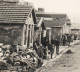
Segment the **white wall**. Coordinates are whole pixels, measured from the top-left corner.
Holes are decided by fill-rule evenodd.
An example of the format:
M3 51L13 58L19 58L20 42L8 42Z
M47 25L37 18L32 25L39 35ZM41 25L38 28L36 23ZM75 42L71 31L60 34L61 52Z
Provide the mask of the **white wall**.
M63 34L71 34L71 26L66 24L66 22L63 26Z
M27 42L28 44L29 42L29 47L33 46L33 40L34 28L34 24L32 16L32 13L27 19L23 27L23 40L22 44L25 49L27 46ZM26 32L27 32L26 35L26 45L24 45L25 35L25 31L26 29L27 31ZM30 31L29 35L30 34L29 38L28 36L28 32ZM26 24L27 25L27 29L26 28ZM28 42L28 38L30 41Z

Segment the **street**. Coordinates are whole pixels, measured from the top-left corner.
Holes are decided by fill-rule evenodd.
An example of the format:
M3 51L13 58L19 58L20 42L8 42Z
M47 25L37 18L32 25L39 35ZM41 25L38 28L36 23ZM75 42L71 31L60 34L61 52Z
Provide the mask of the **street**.
M38 71L41 72L79 72L80 70L80 45L77 45L73 47L70 47L70 50L73 52L70 54L65 53L67 52L63 53L63 55L61 57L54 61L48 64L42 68L40 68L42 69Z
M80 5L80 1L74 0L72 3L72 0L28 0L30 1L24 0L0 0L0 72L80 72L80 14L79 10L80 11L77 7L79 7Z

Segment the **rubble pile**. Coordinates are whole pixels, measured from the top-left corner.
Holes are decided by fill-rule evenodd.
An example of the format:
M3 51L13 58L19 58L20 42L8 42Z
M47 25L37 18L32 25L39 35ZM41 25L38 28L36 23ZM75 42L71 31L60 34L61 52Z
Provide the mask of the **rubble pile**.
M0 62L0 70L7 70L8 69L7 64L1 61Z
M8 72L6 71L11 72L15 72L13 71L18 72L33 72L38 68L42 66L43 62L41 58L39 58L39 57L35 51L36 50L30 49L29 49L26 51L22 51L16 52L18 51L14 50L15 49L10 46L9 47L5 46L2 45L0 48L0 55L1 53L0 58L0 71L3 72Z
M70 49L66 51L66 54L72 54L73 53Z

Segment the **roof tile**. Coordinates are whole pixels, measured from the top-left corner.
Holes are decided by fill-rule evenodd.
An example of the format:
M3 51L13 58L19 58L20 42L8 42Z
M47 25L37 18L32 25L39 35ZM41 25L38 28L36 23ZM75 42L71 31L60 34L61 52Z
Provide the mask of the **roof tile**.
M22 5L18 5L16 4L12 5L14 4L10 5L6 4L2 3L4 4L0 4L0 23L25 23L25 21L27 18L33 7L32 6Z
M67 15L65 14L52 14L40 13L42 14L39 13L35 15L38 17L44 17L44 22L47 28L48 27L59 27L57 26L61 27L65 24L67 17ZM45 18L52 18L52 20L45 20Z

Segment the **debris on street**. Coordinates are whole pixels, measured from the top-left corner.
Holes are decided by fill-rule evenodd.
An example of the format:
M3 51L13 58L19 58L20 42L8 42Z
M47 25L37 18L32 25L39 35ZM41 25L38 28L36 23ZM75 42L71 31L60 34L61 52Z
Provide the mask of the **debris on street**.
M66 54L72 54L73 53L70 49L66 51Z

